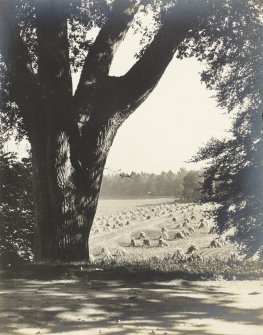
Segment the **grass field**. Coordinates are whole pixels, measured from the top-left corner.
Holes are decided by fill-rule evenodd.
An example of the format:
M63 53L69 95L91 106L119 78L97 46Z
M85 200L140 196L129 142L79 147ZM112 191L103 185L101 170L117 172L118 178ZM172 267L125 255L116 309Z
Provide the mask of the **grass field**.
M188 204L176 204L172 198L162 198L160 199L143 199L121 200L101 200L99 204L97 213L91 234L90 243L90 250L96 261L107 258L107 251L113 256L117 258L121 256L123 258L133 260L145 259L153 257L163 258L171 256L179 249L183 254L187 255L189 247L194 246L197 250L198 254L203 258L217 258L227 260L232 253L236 253L236 249L234 245L225 240L220 243L218 247L210 247L211 241L215 240L218 236L214 233L209 233L214 225L213 218L210 211L214 208L212 204L207 204L201 205L192 203ZM150 242L150 246L143 245L144 238L140 238L141 233L145 234ZM175 239L176 234L180 234L185 231L188 234ZM134 247L130 245L132 238L138 246ZM165 245L159 244L160 237L162 237Z

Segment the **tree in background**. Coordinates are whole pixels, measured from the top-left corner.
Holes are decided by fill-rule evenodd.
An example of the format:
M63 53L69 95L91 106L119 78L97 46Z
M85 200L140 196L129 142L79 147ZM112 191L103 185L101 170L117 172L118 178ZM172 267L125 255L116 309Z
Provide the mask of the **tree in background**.
M246 60L239 57L235 64L229 56L229 51L235 49L236 55L242 54L245 46L243 36L247 31L253 33L260 1L254 0L231 1L227 0L165 1L124 0L106 1L58 0L54 1L26 0L0 0L0 29L2 120L9 129L14 128L27 137L31 145L32 155L35 232L35 259L40 260L88 260L88 239L96 210L105 162L118 128L152 92L176 52L182 57L194 52L200 59L209 61L218 56L221 63L230 64L228 73L238 74L246 84L249 79L249 73L236 71L245 68ZM145 42L138 54L138 60L125 75L118 77L108 75L117 48L132 25L139 31L145 29L143 36ZM237 82L226 82L212 66L203 79L208 83L215 81L224 87L223 94L228 94ZM77 89L73 93L71 71L81 72ZM147 30L143 20L144 15L150 15L154 21L153 28ZM87 35L95 27L100 30L94 41L89 40ZM77 238L68 239L69 235Z
M201 180L200 179L200 172L191 170L193 171L189 171L185 176L183 180L183 196L185 200L190 201L198 201L200 197Z

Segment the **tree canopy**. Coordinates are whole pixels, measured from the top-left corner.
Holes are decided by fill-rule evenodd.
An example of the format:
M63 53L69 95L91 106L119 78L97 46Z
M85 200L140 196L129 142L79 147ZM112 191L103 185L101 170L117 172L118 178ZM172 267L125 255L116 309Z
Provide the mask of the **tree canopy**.
M233 123L229 136L223 140L212 139L205 147L201 148L194 161L210 159L210 165L204 170L203 199L217 201L221 206L215 210L218 232L222 233L232 229L233 231L231 239L241 244L249 257L254 254L263 246L263 226L262 222L263 214L263 141L262 103L263 73L263 45L262 41L263 31L263 24L262 20L263 8L262 3L256 2L250 11L236 2L236 10L246 10L238 23L232 17L228 17L227 24L234 27L225 42L228 47L228 51L222 58L215 48L215 56L208 60L208 67L202 77L209 87L215 90L219 106L226 108L233 114ZM241 38L236 38L236 30L237 24L245 28ZM219 78L214 81L213 76ZM250 13L247 18L246 13Z

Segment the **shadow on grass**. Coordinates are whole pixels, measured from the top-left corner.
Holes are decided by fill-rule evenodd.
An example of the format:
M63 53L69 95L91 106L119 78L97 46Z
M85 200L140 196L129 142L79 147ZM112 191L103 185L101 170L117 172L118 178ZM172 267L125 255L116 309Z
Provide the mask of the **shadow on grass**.
M263 326L262 314L263 303L257 308L242 304L244 297L251 300L255 299L256 294L262 296L262 292L252 292L251 287L240 296L240 292L225 289L223 283L214 283L209 285L192 282L177 281L167 282L158 282L148 281L137 283L131 278L130 282L118 280L95 278L91 276L88 280L84 278L51 280L10 279L1 281L1 305L0 334L30 334L45 333L54 334L58 333L73 334L97 334L101 329L103 334L166 334L191 335L224 334L220 327L233 327L233 325L242 325L244 331L237 334L260 334L258 329Z

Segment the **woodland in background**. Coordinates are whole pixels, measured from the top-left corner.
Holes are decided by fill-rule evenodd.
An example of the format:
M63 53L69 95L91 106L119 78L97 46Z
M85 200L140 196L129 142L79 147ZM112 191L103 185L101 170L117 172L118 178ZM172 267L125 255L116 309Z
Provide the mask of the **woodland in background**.
M188 171L182 168L176 173L171 171L163 172L159 175L151 173L137 173L133 172L129 175L122 174L106 175L103 178L100 196L102 198L145 197L173 197L180 198L177 200L194 201L199 200L202 180L201 173L197 171Z

